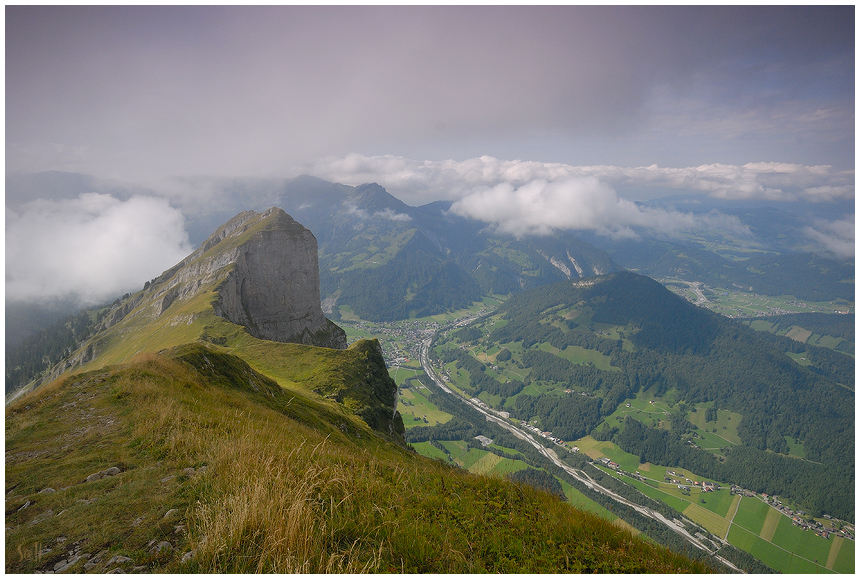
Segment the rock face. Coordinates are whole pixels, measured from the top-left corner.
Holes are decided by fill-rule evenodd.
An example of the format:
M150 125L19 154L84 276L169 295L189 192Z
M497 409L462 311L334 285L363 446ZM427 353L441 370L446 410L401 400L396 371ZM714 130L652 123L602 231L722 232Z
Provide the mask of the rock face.
M324 316L320 300L317 242L312 233L279 208L272 208L262 213L248 211L241 213L220 227L196 250L181 262L145 284L143 290L116 302L104 318L94 337L70 357L61 361L43 377L20 389L7 399L6 403L69 370L87 363L102 354L104 335L117 325L121 336L134 324L144 327L149 323L166 318L171 326L191 323L208 305L203 303L188 311L187 304L214 289L216 297L210 304L215 314L245 328L253 336L260 339L342 349L347 347L346 332Z
M261 339L343 349L347 346L345 331L324 317L320 302L317 242L312 233L279 208L272 208L262 213L248 211L242 212L220 227L196 250L181 262L147 284L144 291L118 304L108 316L102 329L106 329L126 318L148 312L153 319L161 316L175 303L188 300L216 285L218 298L212 305L216 314L238 325L244 326L251 335Z
M342 349L346 347L345 332L324 317L320 300L317 243L312 233L295 221L281 209L273 208L260 215L243 213L216 232L215 237L227 230L232 229L228 236L239 238L247 232L249 223L260 221L250 237L224 255L229 255L232 267L226 278L218 287L219 299L214 307L217 314L232 322L243 326L256 338L284 342L294 342ZM233 230L237 220L245 222ZM203 247L215 239L211 238Z

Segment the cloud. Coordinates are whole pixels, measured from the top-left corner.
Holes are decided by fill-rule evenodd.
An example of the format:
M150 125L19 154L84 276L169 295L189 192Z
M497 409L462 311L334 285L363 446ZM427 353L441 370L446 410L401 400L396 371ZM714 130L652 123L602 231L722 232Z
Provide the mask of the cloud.
M490 187L480 187L453 203L450 210L454 213L494 224L498 231L519 236L528 234L545 235L553 231L566 229L587 230L614 237L636 237L635 230L641 228L653 230L665 235L673 235L686 230L723 228L742 235L749 235L749 231L737 218L719 214L700 216L685 213L643 207L629 200L620 198L612 188L593 177L575 177L550 181L542 179L532 180L518 187L505 183Z
M840 258L853 258L855 251L855 223L854 214L845 219L828 221L829 220L816 220L813 226L807 226L803 228L803 234L826 250Z
M406 222L411 221L412 217L406 214L402 213L398 213L390 208L386 208L382 211L374 212L374 216L382 217L382 218L397 222Z
M372 217L377 217L397 222L406 222L411 221L412 217L403 213L398 213L390 208L383 209L385 210L373 212ZM365 220L371 218L371 216L367 211L357 207L355 203L349 200L343 204L348 214L352 215L361 220Z
M74 298L83 306L98 304L140 288L146 280L159 274L185 257L191 251L181 212L171 207L166 200L154 197L134 196L124 202L108 194L84 193L73 199L55 201L37 200L24 205L19 214L7 209L6 230L6 301L34 302L49 299Z
M536 180L555 181L574 178L584 179L592 177L619 190L634 192L644 198L649 190L665 195L666 188L680 193L702 193L715 198L739 200L803 201L824 202L854 198L854 170L838 170L826 165L805 165L773 162L736 165L718 163L676 168L655 165L634 167L606 165L578 166L566 164L516 160L501 160L488 155L464 160L420 161L392 155L368 156L352 153L341 158L328 157L304 166L305 171L318 177L350 185L377 182L407 203L421 204L437 200L455 200L471 194L477 188L508 184L516 188Z
M751 158L854 166L854 6L803 7L689 6L11 6L6 11L6 170L63 170L129 179L201 174L270 176L323 155L390 151L419 158L470 157L486 152L504 158L582 159L578 163L693 165L712 160L742 163Z

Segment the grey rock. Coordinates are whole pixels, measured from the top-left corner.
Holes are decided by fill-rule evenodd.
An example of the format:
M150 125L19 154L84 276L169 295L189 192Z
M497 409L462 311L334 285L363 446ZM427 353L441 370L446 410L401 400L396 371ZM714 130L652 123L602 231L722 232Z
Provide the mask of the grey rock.
M173 552L173 546L167 541L161 541L154 547L150 551L153 555L159 555L163 553Z
M110 559L106 565L110 566L114 564L122 564L133 560L129 557L117 555Z
M29 524L34 525L38 524L54 516L54 512L50 509L41 513L31 520Z
M107 574L125 574L125 572L123 569L119 568L115 568L107 572Z
M136 566L132 568L132 573L142 573L146 571L148 567L144 566Z
M114 476L122 471L119 468L114 466L92 474L86 477L86 482L90 482L98 480L108 476Z
M38 492L40 493L38 494L46 494L55 493L56 491L55 489L48 487L47 487Z
M191 467L190 467L183 469L182 474L186 476L191 477L195 475L196 473L195 469Z
M217 229L198 249L179 264L153 281L151 294L142 298L150 301L152 305L148 310L157 318L176 302L185 300L218 284L218 299L214 306L216 314L245 328L253 337L282 342L295 342L344 349L347 345L344 331L324 317L320 301L318 253L317 242L312 233L279 208L272 208L262 213L247 211L239 214ZM255 232L249 236L244 235L253 228Z
M16 512L19 512L25 509L31 505L32 504L29 500L25 502L26 503L19 508L18 508Z
M167 511L162 518L164 520L169 519L173 517L178 514L179 510L174 508Z
M63 560L54 565L54 572L59 573L63 572L71 567L76 563L83 557L80 556L74 556L67 560Z
M174 475L169 475L165 477L159 482L166 483L167 483L175 479L177 477Z
M186 563L191 560L194 556L196 551L192 550L187 552L182 556L181 561L182 563Z

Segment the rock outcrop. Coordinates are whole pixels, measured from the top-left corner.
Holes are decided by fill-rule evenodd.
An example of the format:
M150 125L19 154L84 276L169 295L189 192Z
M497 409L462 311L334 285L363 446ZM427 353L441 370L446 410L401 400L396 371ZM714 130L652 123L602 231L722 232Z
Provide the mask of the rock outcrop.
M67 371L84 365L102 355L107 348L131 334L160 320L172 327L190 324L207 310L235 324L243 326L250 335L260 339L342 349L347 347L345 331L325 317L321 307L317 242L312 233L278 207L261 213L246 210L218 228L201 246L181 262L145 284L143 290L116 301L91 339L44 375L7 398L6 403ZM190 303L204 295L214 293L215 299L188 307Z
M281 209L273 208L260 215L255 214L243 225L233 230L228 236L242 237L251 222L259 220L263 227L257 227L250 237L224 255L229 255L232 267L225 280L218 286L219 300L214 306L218 315L246 328L254 337L283 342L294 342L342 349L347 345L344 331L324 317L320 300L317 243L312 233L294 220ZM234 226L232 219L225 227Z
M217 315L245 328L253 336L262 339L344 349L347 345L345 331L324 317L320 302L317 242L312 233L280 208L272 208L262 213L248 211L242 212L217 229L201 246L181 262L147 284L147 290L126 300L112 311L105 323L105 329L138 312L148 311L153 318L161 316L176 302L183 302L216 284L218 299L212 305Z

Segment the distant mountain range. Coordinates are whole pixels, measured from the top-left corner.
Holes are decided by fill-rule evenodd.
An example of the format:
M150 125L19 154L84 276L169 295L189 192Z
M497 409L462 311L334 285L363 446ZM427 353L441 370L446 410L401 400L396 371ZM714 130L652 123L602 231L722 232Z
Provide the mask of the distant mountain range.
M188 186L215 190L212 203L186 212L186 226L193 244L201 243L212 230L238 212L280 207L312 231L319 245L320 283L324 311L336 322L344 306L363 319L377 321L423 316L462 307L489 294L507 295L558 281L628 269L660 279L673 278L702 282L712 287L736 288L767 295L791 295L809 301L854 300L854 260L808 253L796 233L827 207L811 207L807 216L787 212L766 203L761 206L681 196L649 202L651 206L694 213L721 211L749 227L752 237L703 232L672 237L641 233L637 239L614 239L590 233L559 232L546 236L527 235L520 238L497 232L491 225L450 213L451 202L441 201L417 207L408 206L375 183L351 187L305 175L290 179L245 178L191 181ZM32 175L7 177L7 205L17 206L28 198L41 195L50 198L94 190L124 198L143 191L77 174L51 172ZM44 325L39 309L7 306L7 343L14 344ZM72 311L51 311L53 319Z

